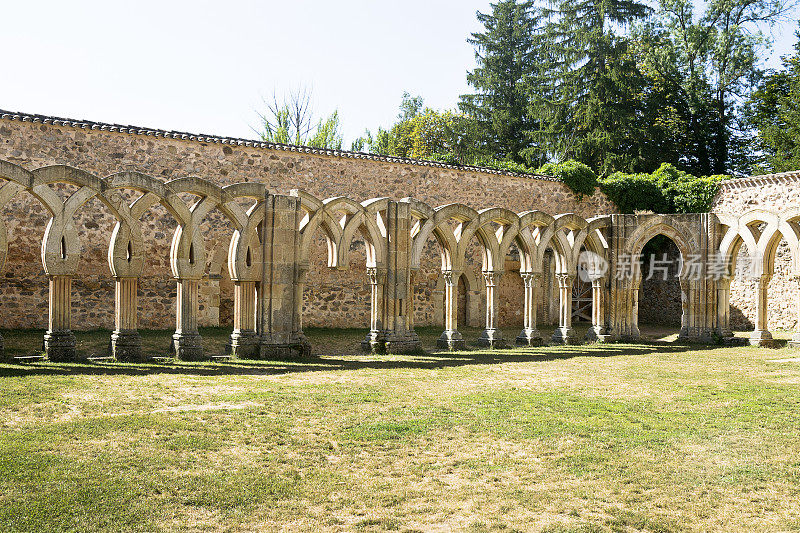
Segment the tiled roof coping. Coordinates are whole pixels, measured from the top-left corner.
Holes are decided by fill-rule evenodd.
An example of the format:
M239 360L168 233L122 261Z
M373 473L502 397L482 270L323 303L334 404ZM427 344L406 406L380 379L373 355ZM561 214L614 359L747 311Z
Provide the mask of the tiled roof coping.
M276 150L300 153L377 161L456 170L477 171L485 173L551 181L561 181L553 177L535 174L521 173L468 165L456 165L427 160L378 155L362 152L316 148L305 146L266 142L257 140L155 129L136 126L115 124L42 115L7 111L0 109L0 119L47 124L83 129L106 131L200 142Z
M754 176L728 180L721 183L721 190L739 189L762 186L770 184L778 184L782 183L800 181L800 170L787 172Z

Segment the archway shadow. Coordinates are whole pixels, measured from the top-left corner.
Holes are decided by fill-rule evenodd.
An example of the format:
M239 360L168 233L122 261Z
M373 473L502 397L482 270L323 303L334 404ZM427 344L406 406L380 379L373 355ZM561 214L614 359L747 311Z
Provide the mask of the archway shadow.
M412 369L439 369L477 365L487 365L520 362L545 362L571 359L577 357L591 357L602 358L652 354L677 353L717 348L712 346L652 342L645 344L615 344L535 347L473 352L440 352L427 354L400 356L389 355L315 356L300 359L267 361L235 360L212 362L192 363L170 360L163 362L131 364L108 361L86 361L78 363L51 363L47 362L11 363L0 365L0 377L18 377L42 375L62 376L79 375L139 376L165 374L198 376L249 375L277 375L308 372L333 371Z

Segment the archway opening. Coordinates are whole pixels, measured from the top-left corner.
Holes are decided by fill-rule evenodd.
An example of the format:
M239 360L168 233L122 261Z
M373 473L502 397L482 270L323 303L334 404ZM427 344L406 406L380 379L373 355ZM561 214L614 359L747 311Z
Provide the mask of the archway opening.
M468 315L467 311L468 299L468 290L464 273L459 277L458 284L458 310L457 308L458 323L468 325Z
M643 247L638 258L631 258L631 262L635 267L637 262L640 277L638 301L638 325L642 339L669 341L676 340L680 332L683 311L682 294L680 279L682 265L684 260L675 242L667 236L660 234L650 239Z

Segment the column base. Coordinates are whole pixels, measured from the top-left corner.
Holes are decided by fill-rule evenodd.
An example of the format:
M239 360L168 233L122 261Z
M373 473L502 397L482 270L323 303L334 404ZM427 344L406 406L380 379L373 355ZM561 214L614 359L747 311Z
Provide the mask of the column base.
M226 346L225 351L230 354L235 358L244 359L257 359L259 356L259 340L255 331L238 331L234 330Z
M514 343L518 346L541 346L543 343L543 338L540 332L536 329L528 328L524 328L516 338Z
M606 332L606 328L599 326L592 326L588 331L584 339L588 342L595 342L600 343L609 342L612 340L612 336Z
M367 353L381 354L386 352L386 345L385 334L381 331L374 331L370 330L367 334L365 338L361 343L361 350Z
M460 351L466 349L466 344L461 334L456 330L445 330L437 340L437 347L453 351Z
M754 346L769 347L775 347L775 342L770 331L764 330L758 330L753 332L749 339L750 345Z
M149 358L144 357L141 350L141 338L138 331L113 331L111 335L110 346L111 355L118 361L125 362L143 362Z
M404 335L387 335L385 342L385 352L388 354L418 354L425 353L421 341L415 332L413 331Z
M56 362L68 362L77 360L76 349L76 340L72 331L47 331L44 336L44 350L49 360Z
M564 327L557 327L551 339L553 343L560 344L576 344L579 342L575 337L574 331L572 328Z
M499 348L505 348L507 344L500 331L493 328L491 329L484 329L477 341L478 346L486 347L494 349Z
M311 353L311 346L304 336L298 338L295 342L287 343L272 343L262 341L259 345L259 354L258 358L264 360L300 359L301 358L310 357Z
M792 339L788 342L788 346L791 347L795 348L800 347L800 333L797 333L793 334ZM0 337L0 354L2 350L2 340Z
M204 355L202 344L202 338L199 333L185 334L187 333L175 333L173 336L172 348L176 358L182 361L202 361L210 359Z

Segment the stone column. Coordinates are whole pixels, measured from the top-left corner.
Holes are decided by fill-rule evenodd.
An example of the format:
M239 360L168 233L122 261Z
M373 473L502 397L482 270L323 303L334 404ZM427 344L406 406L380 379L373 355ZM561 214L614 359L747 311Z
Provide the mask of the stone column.
M641 279L637 279L631 284L630 295L631 304L630 319L630 334L629 338L632 340L637 340L640 338L641 334L638 324L639 314L639 299L641 284Z
M199 279L177 279L176 330L173 336L173 350L177 358L186 361L196 361L204 359L202 340L197 328L197 319L199 312Z
M542 337L537 328L537 312L542 275L539 273L521 273L524 285L524 296L523 303L524 325L522 330L515 340L516 344L522 346L538 346L542 344Z
M383 296L383 326L385 333L385 352L390 353L411 353L423 351L421 342L413 327L413 290L411 266L411 250L412 244L410 222L411 218L410 203L406 201L390 201L387 207L386 226L388 239L387 244L386 271Z
M604 308L604 281L602 278L592 279L592 325L585 336L588 341L599 342L605 342L609 340L610 336L607 331Z
M691 309L692 294L690 281L685 278L680 278L679 282L681 291L681 305L682 309L681 318L681 326L679 334L679 339L687 339L690 337L693 320Z
M302 304L302 285L299 278L303 267L299 263L299 240L300 202L297 197L278 195L267 195L264 204L265 215L263 224L262 241L264 267L262 273L261 290L258 297L258 313L259 357L266 359L274 358L301 357L310 355L311 348L300 327L300 311Z
M141 338L138 332L138 277L116 277L115 282L115 328L111 335L111 354L117 361L140 362L144 360L141 348Z
M457 330L457 306L458 302L457 285L461 272L443 271L442 275L445 281L445 329L437 341L437 347L453 350L461 350L465 349L466 345L461 334Z
M49 279L49 312L48 329L44 336L44 348L48 358L52 361L72 361L76 359L76 342L74 334L71 330L70 316L71 312L71 286L72 276L66 275L51 275Z
M496 286L499 282L502 272L484 271L483 273L486 289L486 317L485 328L481 334L477 342L481 346L492 348L502 348L507 345L500 331L496 326L496 314L498 295L497 296Z
M762 275L758 280L756 295L756 320L755 329L750 338L750 345L767 346L772 346L774 342L771 332L768 329L768 285L771 279L771 275Z
M305 342L305 337L302 332L303 330L303 314L304 292L309 265L297 265L297 280L295 284L294 305L294 322L299 333L298 334Z
M716 280L717 286L717 325L716 332L722 337L732 337L733 333L730 326L730 289L731 279L727 277L723 277Z
M375 268L368 268L367 273L370 283L371 288L370 315L370 329L362 343L362 350L373 353L382 353L385 349L385 327L384 323L385 313L385 308L384 293L386 277L386 272Z
M235 357L246 359L256 358L259 354L259 341L256 329L256 281L234 281L234 316L233 331L226 349Z
M572 287L575 276L574 274L556 274L559 290L559 325L552 337L553 342L563 344L569 344L574 343L574 332L571 326L572 314Z
M798 286L798 291L796 305L797 321L795 327L795 332L789 342L789 346L794 347L800 347L800 276L793 276L792 278Z

